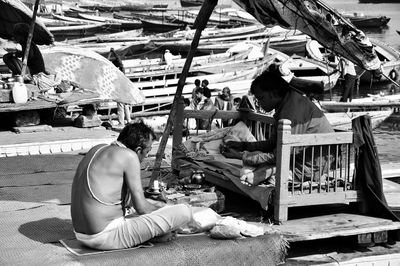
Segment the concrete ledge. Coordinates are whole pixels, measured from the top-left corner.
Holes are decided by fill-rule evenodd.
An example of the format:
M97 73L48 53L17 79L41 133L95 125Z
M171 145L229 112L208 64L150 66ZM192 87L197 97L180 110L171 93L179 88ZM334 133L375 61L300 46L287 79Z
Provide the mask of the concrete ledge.
M58 153L68 152L82 150L86 150L91 148L96 145L104 143L109 144L117 138L102 138L100 139L79 139L56 141L43 142L29 143L18 144L4 145L0 145L0 157L24 156L29 155L51 154Z

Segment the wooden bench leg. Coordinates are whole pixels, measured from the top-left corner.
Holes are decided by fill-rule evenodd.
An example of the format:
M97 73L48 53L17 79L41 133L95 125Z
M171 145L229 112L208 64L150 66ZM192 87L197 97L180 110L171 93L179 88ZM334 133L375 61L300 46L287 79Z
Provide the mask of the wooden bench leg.
M370 247L374 246L373 237L372 238L372 233L364 233L366 234L361 234L357 235L357 244L361 247Z
M386 243L387 243L388 239L388 232L386 231L381 231L379 232L369 233L357 235L357 244L362 247L371 247L375 245L375 244Z
M380 231L382 232L377 232L373 233L373 239L374 243L387 243L388 239L388 232L386 231Z

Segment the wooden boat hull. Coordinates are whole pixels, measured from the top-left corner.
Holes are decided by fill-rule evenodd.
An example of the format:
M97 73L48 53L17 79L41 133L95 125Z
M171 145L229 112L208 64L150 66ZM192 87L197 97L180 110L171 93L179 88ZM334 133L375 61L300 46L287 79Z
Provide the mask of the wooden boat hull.
M371 127L376 128L393 113L393 108L388 110L374 111L367 111L349 112L329 113L325 113L328 120L335 129L344 130L351 130L352 126L352 120L358 116L367 115L371 117Z
M96 34L96 36L87 37L75 39L70 42L71 44L74 43L88 43L90 42L95 43L116 42L122 42L137 41L145 39L149 39L146 37L139 37L142 33L142 29L134 29L136 30L132 30L115 33L107 34Z
M184 24L170 23L170 22L159 20L141 19L144 31L157 32L166 32L179 29L181 30L185 28L187 26Z
M347 18L358 28L362 28L383 27L387 25L390 20L391 19L385 16L344 16Z
M86 25L70 26L52 27L48 27L48 29L53 35L56 41L59 41L71 38L80 38L85 37L92 36L101 31L104 29L105 24L96 24L92 25Z
M396 107L400 106L400 95L396 94L392 95L370 95L367 97L354 99L350 102L321 101L319 103L321 107L325 110L329 112L341 112L345 110L380 110L384 108L389 108Z
M122 42L90 43L74 44L75 47L77 47L85 49L89 49L98 53L105 56L109 53L110 49L113 47L117 54L118 54L122 57L126 56L131 55L140 50L143 50L150 42L147 40L141 40L143 41L126 42Z
M287 54L292 55L292 54L303 55L305 54L305 46L308 40L308 37L297 36L293 36L286 40L282 37L270 37L269 47ZM203 55L215 53L223 53L234 46L236 46L239 42L243 42L239 36L235 36L231 37L227 37L222 39L212 39L200 41L200 42L197 48L197 53ZM190 48L190 41L180 41L176 42L155 42L156 46L164 47L164 49L168 49L174 53L187 53ZM268 38L260 38L255 40L245 41L245 42L250 44L261 45L265 44L268 40ZM224 40L226 39L232 39L232 41Z
M79 7L84 8L90 10L97 10L101 12L116 12L121 11L121 6L117 5L114 6L110 5L98 4L94 4L96 5L82 5Z
M340 76L340 72L331 67L316 60L299 56L292 56L290 57L280 52L277 55L277 60L281 62L288 69L293 73L293 77L290 82L294 87L306 93L319 93L330 90L335 86Z
M130 20L114 19L105 17L89 15L87 14L78 13L78 17L84 19L92 21L96 21L104 23L115 24L119 24L121 30L130 30L137 29L142 27L142 22L139 20Z
M200 6L202 5L204 1L200 0L180 0L180 3L182 7L193 7Z
M400 81L400 52L395 49L389 45L375 39L371 39L371 41L375 46L375 50L379 57L382 61L381 70L383 74L379 79L374 78L371 72L365 71L358 66L355 66L357 74L360 76L360 81L366 83L366 82L370 83L372 79L373 82L388 81L386 77L390 77L394 81ZM328 62L327 58L330 52L321 48L322 46L315 41L310 41L306 46L307 51L307 55L314 59L324 63L332 66L337 67L339 59L335 57L333 62Z
M378 80L374 78L371 72L366 71L361 75L360 80L362 82L366 82L370 83L372 78L372 82L387 82L388 80L386 76L390 77L393 81L400 81L400 52L394 48L387 44L377 40L371 38L371 42L375 45L376 54L377 53L381 59L382 63L381 69L383 74ZM359 75L364 71L356 65L356 71Z
M134 76L144 72L150 74L157 71L164 71L168 68L162 58L157 58L155 59L139 59L123 60L124 65L125 69L125 74L129 77L134 77ZM251 52L252 49L247 49L249 50L231 54L225 53L194 57L192 61L191 68L199 68L199 66L206 66L218 64L222 64L228 62L233 63L233 64L240 60L244 60ZM187 58L182 58L178 56L173 59L171 66L168 69L173 70L181 71Z

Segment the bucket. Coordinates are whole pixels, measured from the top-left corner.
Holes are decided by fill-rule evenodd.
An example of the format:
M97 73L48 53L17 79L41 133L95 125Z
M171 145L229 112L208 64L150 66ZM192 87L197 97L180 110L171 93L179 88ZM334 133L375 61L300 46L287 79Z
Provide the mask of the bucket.
M15 82L13 88L12 86L12 91L13 101L16 103L26 103L28 100L28 93L25 84L19 82Z

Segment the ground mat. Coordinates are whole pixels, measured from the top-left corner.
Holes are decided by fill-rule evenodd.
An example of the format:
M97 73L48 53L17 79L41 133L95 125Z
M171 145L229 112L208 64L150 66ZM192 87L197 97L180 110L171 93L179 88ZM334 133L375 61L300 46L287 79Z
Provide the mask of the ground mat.
M115 252L119 252L128 250L132 250L140 248L150 248L154 246L153 244L149 243L148 243L131 248L120 250L112 250L104 251L92 249L83 245L76 239L62 239L64 240L60 240L60 243L71 252L76 255L79 256L84 256L100 254L107 253Z
M213 239L206 235L198 235L179 237L174 241L166 243L157 243L151 248L140 248L133 250L129 249L116 252L108 252L91 256L75 256L76 260L84 264L92 264L100 262L104 265L123 265L127 264L132 265L276 265L283 261L286 255L287 245L285 240L278 234L270 234L254 238L249 238L234 240L221 240Z

